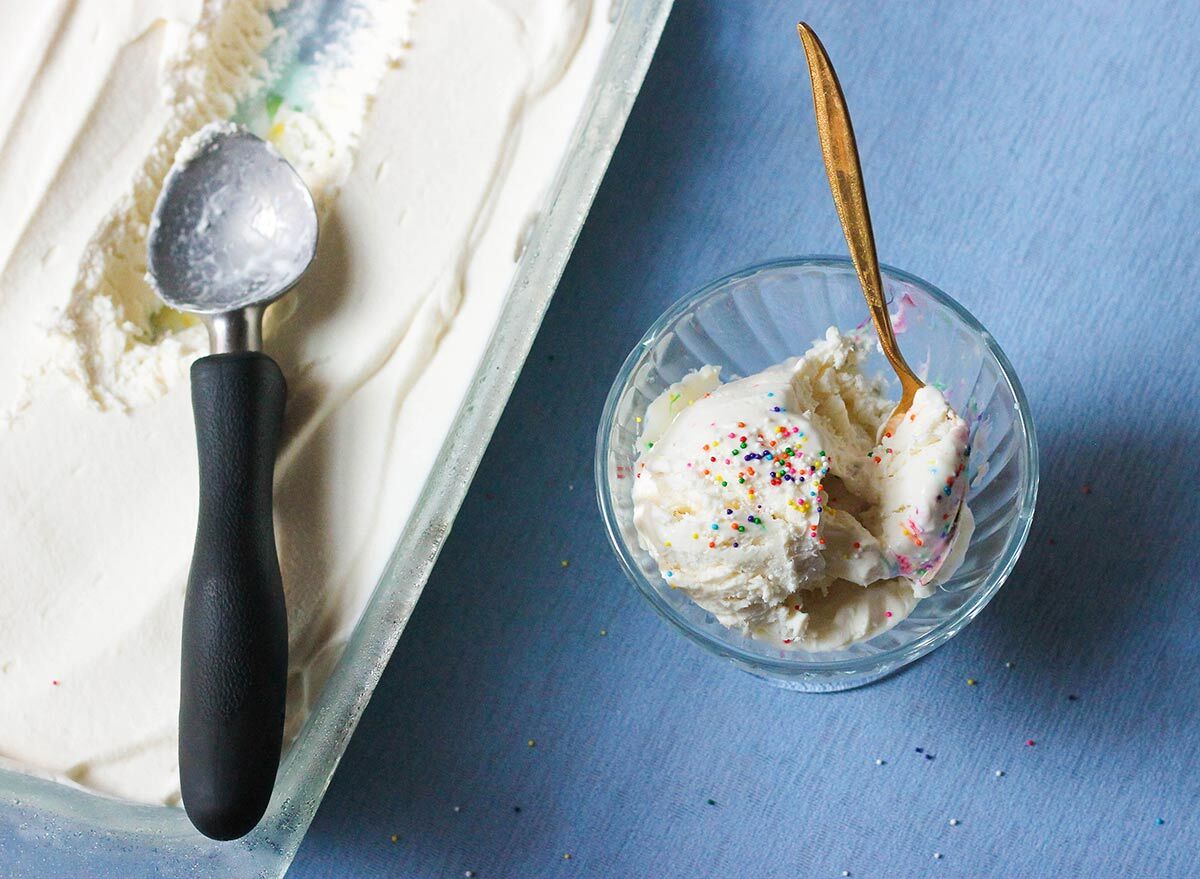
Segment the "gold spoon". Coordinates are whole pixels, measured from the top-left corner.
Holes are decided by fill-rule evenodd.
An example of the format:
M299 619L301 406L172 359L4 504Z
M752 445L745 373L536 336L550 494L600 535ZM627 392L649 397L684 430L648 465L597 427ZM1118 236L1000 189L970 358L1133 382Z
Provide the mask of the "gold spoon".
M890 436L912 405L916 394L924 385L908 365L899 349L885 299L859 157L850 117L839 81L823 45L810 26L801 21L797 26L809 67L819 141L835 205L882 350L902 385L902 397L881 431L881 437ZM924 584L932 581L949 555L957 533L963 507L960 503L944 543L947 549L919 579Z
M902 393L900 401L881 432L890 435L904 415L911 408L916 392L925 385L911 369L900 352L885 299L859 157L850 117L840 84L825 49L811 27L803 22L796 25L805 51L810 73L818 135L834 202L882 350L901 383Z

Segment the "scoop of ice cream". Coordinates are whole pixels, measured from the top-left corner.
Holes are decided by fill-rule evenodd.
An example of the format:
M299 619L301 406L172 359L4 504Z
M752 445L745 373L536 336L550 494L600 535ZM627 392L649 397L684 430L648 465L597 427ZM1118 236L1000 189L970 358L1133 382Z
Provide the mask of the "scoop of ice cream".
M931 588L919 580L949 550L948 530L966 483L960 477L966 452L967 428L936 389L924 388L895 436L875 437L892 410L881 381L862 372L868 344L860 335L843 335L833 328L805 354L749 377L720 384L718 367L706 366L668 388L648 409L633 491L634 521L642 547L654 558L664 578L729 627L766 640L808 650L835 649L878 633L902 620Z
M918 391L912 405L891 434L884 434L871 459L878 472L876 481L879 487L877 528L899 573L918 582L945 557L949 550L955 517L964 499L967 483L963 473L969 454L969 430L964 420L950 407L942 393L927 385ZM921 593L930 595L932 587L924 586Z
M881 433L895 407L880 379L865 376L864 361L872 344L860 334L842 334L832 327L795 365L790 385L798 401L826 442L836 479L829 480L831 496L828 507L849 511L880 541L892 574L914 579L922 596L932 591L919 583L948 553L953 521L964 495L967 480L960 478L969 454L969 428L938 390L928 385L917 392L913 404L892 432Z
M646 447L638 465L634 487L634 521L642 541L671 585L686 589L692 598L728 625L752 626L761 623L795 591L822 577L825 565L820 551L821 481L828 471L827 454L808 420L800 416L790 382L793 365L790 361L743 380L717 386L718 370L712 366L675 385L651 407L643 440ZM664 415L670 420L660 436L657 429Z

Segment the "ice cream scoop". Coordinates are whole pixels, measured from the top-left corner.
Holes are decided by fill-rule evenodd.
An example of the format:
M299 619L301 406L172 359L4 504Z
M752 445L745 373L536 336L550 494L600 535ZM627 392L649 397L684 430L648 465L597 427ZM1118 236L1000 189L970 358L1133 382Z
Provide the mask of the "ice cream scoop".
M190 372L199 464L198 524L184 608L179 726L179 765L183 804L196 829L216 840L243 836L260 820L271 796L282 744L287 666L287 621L273 526L272 497L274 464L284 415L286 384L278 365L260 350L263 309L297 282L315 255L318 222L311 195L294 169L270 145L231 123L214 123L184 142L164 183L149 229L149 272L156 291L168 306L201 316L208 328L213 353L194 362Z
M797 26L809 68L819 140L834 202L882 351L898 377L902 390L901 399L880 431L880 439L893 436L902 420L912 409L918 393L925 385L907 363L897 343L885 297L858 151L848 108L838 79L824 46L810 26L802 22ZM937 575L939 564L923 575L926 583ZM950 534L952 541L962 504L955 512Z

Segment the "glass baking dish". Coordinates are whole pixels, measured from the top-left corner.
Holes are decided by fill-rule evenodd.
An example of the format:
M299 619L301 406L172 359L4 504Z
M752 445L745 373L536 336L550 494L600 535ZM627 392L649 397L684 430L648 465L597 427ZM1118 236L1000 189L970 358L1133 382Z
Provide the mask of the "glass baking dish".
M338 762L424 586L531 345L625 123L664 26L673 0L639 0L613 6L614 28L570 144L511 283L503 310L438 458L447 463L431 473L399 541L330 679L295 741L284 755L271 804L261 824L243 839L223 844L196 834L181 809L132 803L106 798L41 778L0 769L0 875L21 877L132 876L280 877L287 870L329 783Z

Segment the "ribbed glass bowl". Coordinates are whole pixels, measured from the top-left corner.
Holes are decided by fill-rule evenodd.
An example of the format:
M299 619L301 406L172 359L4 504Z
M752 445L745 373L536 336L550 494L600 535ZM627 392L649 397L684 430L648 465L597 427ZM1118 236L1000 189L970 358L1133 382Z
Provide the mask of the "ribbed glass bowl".
M746 376L802 353L832 325L846 331L863 325L868 313L851 262L830 256L774 260L738 271L682 298L656 321L624 363L607 398L598 432L596 474L599 503L611 542L628 577L656 611L700 646L779 686L802 691L832 691L861 686L897 670L946 642L979 613L1008 577L1025 543L1034 511L1038 480L1036 439L1028 405L1013 368L992 337L966 310L933 285L902 271L883 267L883 278L901 348L919 376L943 390L952 406L971 424L968 501L977 525L960 569L898 625L870 639L836 651L813 653L784 649L731 632L679 591L668 587L650 556L640 547L633 523L632 487L642 417L653 400L687 373L707 364L720 365L722 380ZM867 360L866 372L888 376L893 399L899 399L899 385L878 351Z

